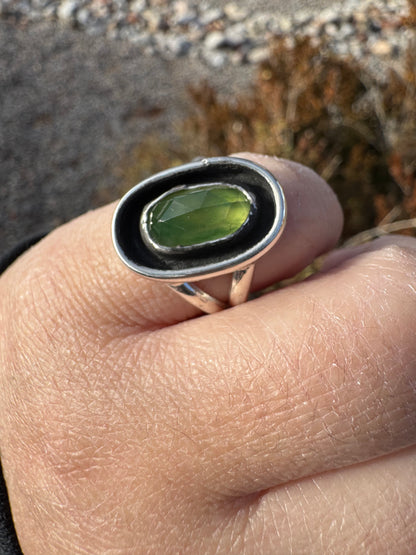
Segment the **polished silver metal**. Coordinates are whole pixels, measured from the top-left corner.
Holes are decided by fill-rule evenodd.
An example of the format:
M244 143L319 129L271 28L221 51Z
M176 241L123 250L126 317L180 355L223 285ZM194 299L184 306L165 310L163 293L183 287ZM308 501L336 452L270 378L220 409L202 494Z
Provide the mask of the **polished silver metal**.
M206 313L215 313L227 308L227 304L217 299L205 292L197 286L186 282L176 285L170 285L171 288L183 298L201 310Z
M211 313L246 302L249 293L255 262L271 248L282 234L286 219L286 202L280 185L273 175L264 168L250 161L234 157L217 157L204 159L158 173L138 184L123 197L116 209L113 220L112 233L114 246L122 261L131 269L147 278L164 282L184 298L204 312ZM234 185L245 192L255 208L250 214L249 221L242 233L233 234L225 240L215 241L189 248L168 250L160 249L147 239L145 225L146 213L156 200L180 188L189 188L205 184L212 185L217 183ZM224 303L200 289L194 282L225 274L233 274L228 303Z
M254 273L255 264L253 263L246 268L234 271L230 290L229 300L230 306L235 306L244 302L247 300L253 275Z

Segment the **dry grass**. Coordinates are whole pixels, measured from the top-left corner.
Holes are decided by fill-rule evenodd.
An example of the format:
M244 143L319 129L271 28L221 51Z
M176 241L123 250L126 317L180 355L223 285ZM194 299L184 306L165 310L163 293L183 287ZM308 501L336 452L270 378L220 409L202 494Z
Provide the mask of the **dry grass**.
M329 54L323 55L320 46L313 45L307 38L296 40L293 45L282 39L276 41L269 60L261 65L251 90L232 100L222 100L206 82L189 90L192 102L189 117L178 126L176 141L166 142L160 136L152 136L138 146L137 153L123 168L125 186L131 186L146 176L167 167L186 162L196 156L218 156L241 150L265 153L295 160L311 167L324 177L337 192L345 213L344 240L369 229L373 230L360 238L369 238L396 228L408 228L406 222L392 228L393 221L406 221L412 234L416 217L416 48L414 44L408 48L403 70L399 73L393 70L382 85L356 62ZM405 24L416 27L416 0L411 0Z

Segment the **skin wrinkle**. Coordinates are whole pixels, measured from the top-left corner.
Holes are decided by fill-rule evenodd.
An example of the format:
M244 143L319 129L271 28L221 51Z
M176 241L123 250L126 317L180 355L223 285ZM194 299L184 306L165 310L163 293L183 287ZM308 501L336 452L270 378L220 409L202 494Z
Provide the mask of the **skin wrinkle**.
M212 532L208 540L197 537L195 542L189 544L189 548L185 551L187 555L193 555L196 553L206 553L207 551L220 555L224 554L241 553L243 546L243 530L239 520L240 514L240 505L235 511L231 511L230 508L222 505L216 505L208 515ZM250 512L250 506L242 507L243 520L245 514ZM233 545L237 550L233 550ZM202 525L206 523L203 520Z
M91 538L93 541L95 534L99 533L101 538L102 533L100 533L98 529L95 526L92 531L87 529L87 531L91 534ZM131 555L133 555L137 552L133 550L132 551L128 551L127 552L125 548L120 548L120 551L116 551L122 554L131 553ZM90 520L88 517L88 512L83 520L83 522L88 522L90 525ZM105 539L108 535L108 531L105 532L107 532L103 537L103 542L107 541L107 546L109 542ZM179 505L175 504L171 506L174 507L178 510L178 506ZM115 545L117 545L117 539L116 537L113 541L115 542ZM105 518L102 522L103 526L105 526ZM149 495L148 498L147 498L151 503L151 498ZM112 536L111 532L109 537L113 537ZM101 549L99 552L101 553ZM158 498L158 496L155 497ZM165 516L168 517L168 515ZM102 544L105 545L105 543ZM106 514L108 513L103 513Z
M389 467L394 457L389 456L369 463L364 463L339 471L334 471L315 477L279 487L266 493L263 497L257 515L252 515L256 524L262 528L265 521L264 507L270 507L269 511L274 520L279 513L279 527L284 536L273 533L275 526L268 526L269 543L263 546L263 553L286 554L292 549L298 555L302 553L309 554L312 546L323 547L315 552L323 553L374 554L385 552L386 546L393 545L389 539L392 521L385 512L385 507L397 507L400 502L400 494L394 486L399 467L393 477L384 471L380 481L376 477L377 468ZM290 523L296 514L309 516L309 520L304 522L302 529L310 529L311 535L309 539L302 537L302 544L288 541ZM404 483L400 491L405 492L412 505L407 510L410 532L416 505L408 488ZM331 531L335 524L337 533L345 529L342 543L331 545L334 535ZM380 492L381 496L371 489L367 494L362 486L370 482ZM405 550L390 552L408 554L413 552L409 543L404 541L402 546L407 546ZM355 509L355 520L361 531L360 535L351 523L351 519ZM412 471L408 466L407 475L411 481ZM278 549L282 537L286 542ZM280 516L278 506L287 518ZM364 476L359 475L363 467L365 472ZM312 495L314 490L319 492L318 496ZM382 486L384 482L389 485L387 489ZM314 511L308 511L307 507L314 507ZM299 511L299 505L304 505L303 510ZM386 527L380 527L380 523L384 523ZM408 456L405 451L402 458ZM393 498L389 490L395 493ZM355 502L360 499L358 506Z

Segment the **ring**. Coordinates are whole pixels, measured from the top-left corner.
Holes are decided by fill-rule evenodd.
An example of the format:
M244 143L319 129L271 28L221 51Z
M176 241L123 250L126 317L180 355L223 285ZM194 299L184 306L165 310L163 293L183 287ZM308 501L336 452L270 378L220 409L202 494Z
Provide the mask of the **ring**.
M164 282L184 298L206 313L212 313L242 303L247 300L254 269L254 263L274 245L283 231L286 219L286 202L281 186L271 173L255 163L234 157L216 157L204 159L160 172L146 179L135 186L121 199L114 214L112 228L113 244L120 258L130 269L147 278ZM233 273L228 303L224 303L205 292L192 282L206 278Z

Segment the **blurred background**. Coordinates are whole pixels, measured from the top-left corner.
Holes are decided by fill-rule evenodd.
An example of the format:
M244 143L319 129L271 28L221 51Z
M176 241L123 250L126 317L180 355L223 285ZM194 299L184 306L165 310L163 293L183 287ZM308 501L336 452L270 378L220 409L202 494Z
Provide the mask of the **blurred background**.
M339 3L329 0L270 0L234 2L181 0L0 0L0 253L31 233L50 229L90 209L114 200L145 176L199 156L224 155L244 149L293 159L311 166L331 184L343 204L346 218L343 241L358 241L396 230L414 234L416 211L416 0L350 0Z

